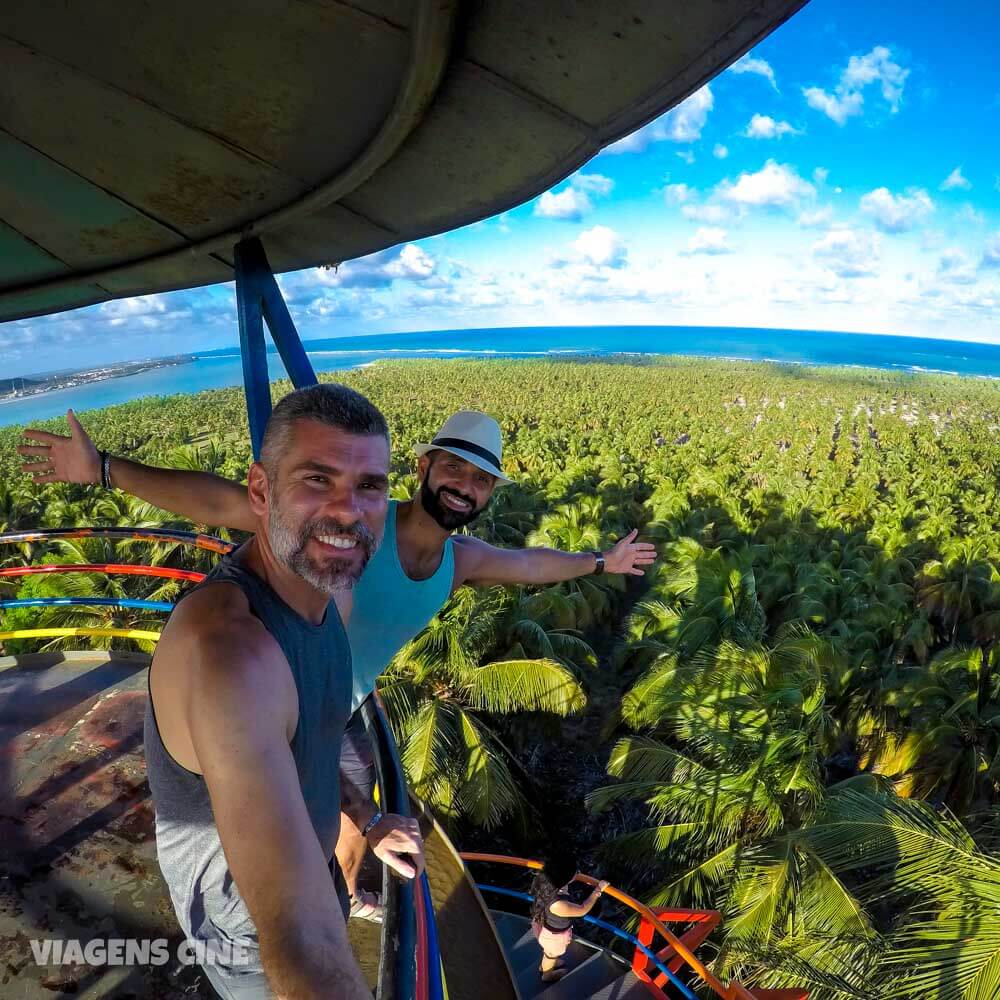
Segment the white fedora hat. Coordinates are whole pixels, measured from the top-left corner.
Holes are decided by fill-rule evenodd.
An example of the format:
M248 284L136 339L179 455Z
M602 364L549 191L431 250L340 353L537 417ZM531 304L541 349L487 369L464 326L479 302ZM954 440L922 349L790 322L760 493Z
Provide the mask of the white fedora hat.
M482 412L464 410L456 413L447 420L431 442L415 445L414 451L419 456L438 449L451 453L471 463L506 483L513 482L501 472L502 439L499 425L495 420Z

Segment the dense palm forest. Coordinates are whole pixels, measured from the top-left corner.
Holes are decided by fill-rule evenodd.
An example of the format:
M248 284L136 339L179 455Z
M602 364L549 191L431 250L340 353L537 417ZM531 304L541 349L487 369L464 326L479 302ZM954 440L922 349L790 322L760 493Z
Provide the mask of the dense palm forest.
M495 845L540 854L553 839L571 842L597 870L653 904L719 907L726 920L714 943L716 968L756 985L810 983L813 997L1000 998L1000 512L997 507L1000 398L989 380L668 359L656 363L404 362L378 365L345 378L384 408L394 437L393 494L405 497L414 487L410 449L460 406L486 409L502 422L513 486L500 490L474 532L499 545L605 546L634 526L659 546L660 562L643 579L588 578L546 589L462 589L422 635L401 652L380 685L411 780L464 846ZM143 400L83 417L99 446L146 461L243 477L250 456L241 391L221 390L192 396ZM16 427L0 431L0 530L88 523L187 526L156 509L109 490L63 485L35 487L17 472ZM0 550L0 564L145 560L205 568L211 559L165 546L85 540ZM79 576L11 580L0 593L175 597L173 582ZM10 610L4 630L35 624L98 624L158 628L155 616L105 609ZM38 648L39 639L8 643L8 652Z

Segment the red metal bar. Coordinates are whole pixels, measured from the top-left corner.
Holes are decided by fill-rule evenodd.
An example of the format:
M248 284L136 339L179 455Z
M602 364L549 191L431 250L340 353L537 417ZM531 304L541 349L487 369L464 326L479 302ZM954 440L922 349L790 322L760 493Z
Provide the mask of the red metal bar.
M653 910L654 914L664 923L684 923L693 925L680 938L681 942L693 952L721 921L721 912L713 910L698 910L675 908ZM647 956L637 948L633 957L632 968L637 977L662 988L668 981L662 973L650 979L650 964ZM668 944L657 955L658 959L662 962L673 972L677 972L684 964L684 960L678 955L672 945ZM654 928L644 917L641 922L637 936L644 946L651 947L654 936Z
M155 577L180 580L198 583L204 579L205 574L199 572L168 567L159 567L143 565L115 564L77 564L26 566L11 567L0 569L0 578L5 578L54 573L97 573Z

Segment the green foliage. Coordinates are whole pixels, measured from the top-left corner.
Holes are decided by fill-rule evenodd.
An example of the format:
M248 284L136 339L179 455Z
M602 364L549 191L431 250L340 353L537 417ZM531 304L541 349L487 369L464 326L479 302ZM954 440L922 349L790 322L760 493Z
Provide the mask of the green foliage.
M646 900L723 908L725 927L714 939L717 970L759 987L806 984L815 1000L880 996L973 1000L1000 996L1000 863L996 859L1000 786L1000 503L1000 414L994 385L981 380L665 358L647 366L521 362L410 362L382 364L342 376L385 410L393 437L392 493L403 498L414 491L412 449L457 408L485 408L503 424L506 469L518 483L502 490L471 531L494 544L602 548L635 525L660 546L661 560L642 580L591 578L534 590L462 591L395 661L379 685L413 784L445 820L505 831L553 787L522 748L542 730L573 754L608 848L605 861ZM83 416L101 447L150 463L208 469L242 480L251 458L240 389L132 403ZM16 428L0 429L0 530L85 523L189 525L117 494L80 486L33 487L17 470ZM12 545L0 550L0 567L30 561L148 560L207 568L210 556L139 543L120 549L89 541L83 547ZM164 593L149 580L69 577L0 584L0 593ZM598 781L583 772L581 746L607 763L610 777ZM62 611L50 620L108 624L110 617ZM30 611L5 615L4 626L51 621Z

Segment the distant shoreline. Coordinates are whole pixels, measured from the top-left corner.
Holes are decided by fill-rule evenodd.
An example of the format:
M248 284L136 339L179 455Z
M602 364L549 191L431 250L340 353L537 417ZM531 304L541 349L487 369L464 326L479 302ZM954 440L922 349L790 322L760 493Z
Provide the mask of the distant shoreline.
M0 381L15 388L0 395L0 404L23 401L51 393L109 380L137 375L147 371L189 364L196 360L195 355L180 355L134 362L121 362L82 371L64 372L50 376L10 377ZM22 386L20 392L15 387L19 380Z

